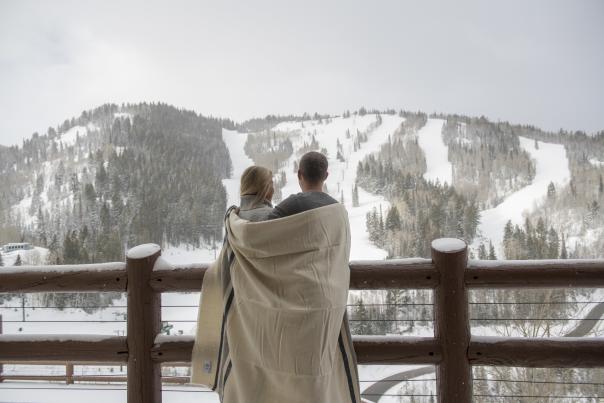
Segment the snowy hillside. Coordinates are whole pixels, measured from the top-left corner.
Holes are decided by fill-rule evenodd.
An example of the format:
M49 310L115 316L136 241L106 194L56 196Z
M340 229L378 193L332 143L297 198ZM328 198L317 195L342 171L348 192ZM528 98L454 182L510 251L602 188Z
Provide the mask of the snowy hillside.
M567 185L570 180L569 163L564 146L559 144L546 143L533 140L520 136L520 143L523 149L529 152L535 162L536 168L535 176L531 184L510 195L500 204L494 208L481 212L481 223L479 229L481 237L475 241L475 248L479 242L492 242L496 249L498 256L503 256L502 245L504 228L507 222L511 221L513 225L522 225L528 212L537 209L547 195L548 185L552 183L561 188Z
M448 149L443 140L442 133L442 129L445 121L441 119L429 119L425 126L417 133L418 142L424 153L426 159L427 169L424 175L425 180L435 182L453 184L453 169L448 157Z

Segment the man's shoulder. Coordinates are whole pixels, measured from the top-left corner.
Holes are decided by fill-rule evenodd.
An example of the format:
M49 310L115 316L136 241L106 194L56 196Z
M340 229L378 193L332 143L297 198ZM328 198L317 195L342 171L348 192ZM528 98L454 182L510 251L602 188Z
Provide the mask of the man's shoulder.
M297 203L304 198L304 193L295 193L297 194L292 194L287 197L281 201L278 205L279 206L285 206L295 204Z
M326 205L338 203L339 202L327 193L323 192L306 192L297 194L300 195L299 199L314 203L315 204L322 205Z
M276 206L271 214L270 219L278 218L296 214L320 207L338 203L338 201L326 193L322 192L300 192L302 193L293 194L285 199Z

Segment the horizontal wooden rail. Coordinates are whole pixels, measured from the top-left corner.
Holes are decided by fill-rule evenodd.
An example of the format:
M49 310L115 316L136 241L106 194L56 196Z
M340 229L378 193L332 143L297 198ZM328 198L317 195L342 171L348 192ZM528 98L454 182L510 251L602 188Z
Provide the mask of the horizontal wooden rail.
M604 287L604 261L600 260L535 260L531 261L470 261L465 272L465 282L468 287L475 288L530 288L557 287L564 288L571 287L575 288Z
M56 361L61 362L69 361L88 362L106 362L110 363L121 362L126 362L128 358L128 351L127 340L125 336L72 335L67 336L41 335L0 335L0 362Z
M473 365L511 366L528 367L604 367L604 338L508 338L485 336L472 336L468 354ZM0 335L0 361L4 364L61 365L67 360L74 365L120 365L127 361L127 349L125 336L110 336L80 335L55 337L51 336L23 335ZM424 337L382 336L352 336L359 363L366 364L438 364L442 356L441 348L434 338ZM194 341L194 336L167 336L159 335L150 354L156 362L170 363L174 366L186 366L190 359Z
M0 293L60 292L93 291L99 292L126 291L126 278L125 263L118 262L116 263L90 264L80 265L34 266L22 266L18 268L1 268L0 273Z
M594 260L495 261L481 261L476 260L468 262L468 268L465 272L465 284L471 288L531 288L554 287L604 287L604 261ZM33 292L95 292L126 291L126 278L125 263L111 263L82 265L29 267L24 266L19 269L6 268L0 271L0 293ZM379 262L354 261L350 263L351 273L350 288L356 290L379 289L433 289L438 283L438 276L433 263L426 259L400 259ZM156 266L151 275L151 287L157 292L196 292L200 290L207 264L197 264L170 266L164 262Z
M582 367L586 368L597 367L604 367L604 338L506 338L486 336L472 336L468 353L472 365L535 367ZM438 364L442 357L441 348L434 338L379 336L352 336L359 364L398 364ZM194 340L193 336L158 336L151 354L154 360L162 363L175 362L186 362L190 361Z
M380 365L403 364L438 364L442 358L441 347L435 338L419 337L389 336L353 336L354 349L355 349L359 363Z
M364 364L435 364L439 362L441 357L440 347L434 338L378 336L353 336L353 342L359 363ZM194 340L194 336L158 336L151 352L154 361L165 363L170 362L190 362Z
M604 338L516 338L482 337L473 336L468 353L468 357L472 365L554 368L583 368L604 367Z
M354 261L350 262L351 274L350 288L355 290L396 289L428 289L433 288L438 284L439 278L438 274L432 261L428 259L397 259L385 261Z
M431 260L427 259L399 259L384 261L352 261L350 265L351 273L350 288L357 290L382 289L419 289L434 288L438 282L438 275ZM157 292L184 292L189 291L196 292L200 290L207 264L199 264L184 266L172 266L163 261L157 263L151 277L151 286Z

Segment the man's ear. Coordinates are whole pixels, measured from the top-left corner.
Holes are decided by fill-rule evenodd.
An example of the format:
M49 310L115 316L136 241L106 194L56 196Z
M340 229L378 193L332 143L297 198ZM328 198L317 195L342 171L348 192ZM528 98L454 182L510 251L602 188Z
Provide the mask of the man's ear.
M297 173L298 180L301 180L302 178L302 174L300 170L298 170Z
M328 178L329 174L329 172L326 172L324 179L325 180Z

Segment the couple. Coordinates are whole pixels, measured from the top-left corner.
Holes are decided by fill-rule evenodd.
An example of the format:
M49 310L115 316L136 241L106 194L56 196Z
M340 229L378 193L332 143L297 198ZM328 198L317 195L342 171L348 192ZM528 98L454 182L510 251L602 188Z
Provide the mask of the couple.
M203 282L196 339L192 359L192 382L205 385L217 391L222 403L361 403L356 361L346 314L349 279L350 230L347 213L343 205L322 191L328 168L327 158L322 154L310 151L302 157L299 164L298 177L302 192L291 196L273 208L271 202L273 192L272 173L265 168L254 166L247 169L241 177L241 204L239 208L230 207L225 218L226 237L219 258L206 271Z

